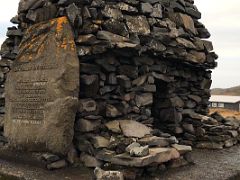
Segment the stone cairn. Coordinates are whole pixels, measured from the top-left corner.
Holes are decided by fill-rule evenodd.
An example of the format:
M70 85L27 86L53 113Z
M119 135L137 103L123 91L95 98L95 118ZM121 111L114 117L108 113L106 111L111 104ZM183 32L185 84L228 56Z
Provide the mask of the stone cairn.
M1 88L1 104L0 114L4 115L4 83L18 52L18 48L26 29L34 24L59 17L66 16L71 24L75 37L75 42L80 63L80 82L79 107L74 128L74 148L70 151L68 159L70 163L74 162L73 154L80 154L80 160L88 167L103 167L107 169L121 166L138 167L147 171L161 169L167 166L172 167L192 162L187 152L191 151L191 147L220 149L224 147L230 147L238 142L239 132L239 123L233 119L225 119L216 113L208 118L208 100L210 96L211 76L211 69L215 68L217 56L213 51L212 43L204 39L210 38L210 34L203 24L198 21L201 17L201 13L197 9L192 0L45 0L21 0L19 4L18 15L10 20L18 27L8 27L7 37L1 48L0 74ZM50 159L49 169L57 167L58 158L54 156L45 156L46 159ZM0 141L3 145L8 143L1 132ZM1 117L0 125L2 131L5 126ZM96 169L96 174L103 174L100 169ZM66 165L63 160L59 162L60 166Z

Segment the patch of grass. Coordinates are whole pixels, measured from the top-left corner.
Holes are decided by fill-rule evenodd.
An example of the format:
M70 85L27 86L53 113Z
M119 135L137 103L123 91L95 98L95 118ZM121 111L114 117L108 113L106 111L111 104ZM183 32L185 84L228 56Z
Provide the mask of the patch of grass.
M228 117L229 115L229 117L233 116L239 119L240 119L240 112L227 109L215 108L210 108L210 114L215 113L213 112L218 112L219 113L224 117Z

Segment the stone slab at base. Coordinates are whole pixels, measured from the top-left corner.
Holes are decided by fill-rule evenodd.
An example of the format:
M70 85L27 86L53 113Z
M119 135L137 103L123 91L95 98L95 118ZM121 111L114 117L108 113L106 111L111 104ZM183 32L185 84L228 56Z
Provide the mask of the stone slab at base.
M207 180L218 179L225 180L235 176L239 178L240 146L238 145L231 148L218 151L206 150L194 149L192 153L194 160L195 158L196 165L170 169L165 172L160 172L158 176L159 179L178 180L184 179L189 180L193 179L196 180ZM92 170L83 167L79 168L68 168L59 170L51 171L47 171L39 162L34 159L32 155L24 153L19 154L14 152L4 151L0 150L0 174L11 175L22 178L23 179L30 180L34 179L39 180L67 180L65 179L72 180L92 180L93 178ZM147 178L151 180L150 176Z

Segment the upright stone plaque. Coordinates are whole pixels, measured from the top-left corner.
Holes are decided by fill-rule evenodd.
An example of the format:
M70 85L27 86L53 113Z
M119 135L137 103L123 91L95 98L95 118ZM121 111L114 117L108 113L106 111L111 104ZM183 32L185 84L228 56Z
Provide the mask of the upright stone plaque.
M79 89L79 62L76 51L72 29L66 17L63 17L34 25L26 31L22 42L20 46L18 57L14 63L10 73L9 73L6 85L6 99L5 134L9 141L9 145L21 150L35 151L48 151L61 154L66 154L68 149L72 142L75 116L77 110Z

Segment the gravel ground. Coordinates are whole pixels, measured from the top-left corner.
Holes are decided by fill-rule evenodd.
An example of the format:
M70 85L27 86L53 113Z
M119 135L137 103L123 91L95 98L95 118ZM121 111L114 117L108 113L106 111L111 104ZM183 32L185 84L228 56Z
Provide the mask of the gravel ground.
M231 179L235 180L240 179L240 146L236 146L229 149L225 149L220 151L204 150L194 150L192 154L195 161L196 165L188 166L180 168L171 169L162 174L159 174L158 178L154 178L155 180L159 179L160 180L224 180ZM33 158L26 155L12 154L8 154L0 152L0 174L5 174L14 176L19 177L23 179L30 180L92 180L92 175L90 170L85 168L68 168L61 170L53 171L49 171L45 170L42 164L37 163ZM6 176L4 180L11 180L11 178L6 178ZM1 175L0 176L0 180L2 180ZM150 178L143 178L146 179L152 179Z
M168 171L162 175L159 175L160 179L169 180L226 180L234 176L237 178L235 179L240 179L240 176L238 176L240 172L240 146L236 146L229 149L225 149L220 151L212 150L195 150L192 154L196 164L193 166L187 166L182 168L176 169L172 169Z

